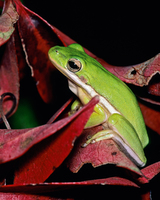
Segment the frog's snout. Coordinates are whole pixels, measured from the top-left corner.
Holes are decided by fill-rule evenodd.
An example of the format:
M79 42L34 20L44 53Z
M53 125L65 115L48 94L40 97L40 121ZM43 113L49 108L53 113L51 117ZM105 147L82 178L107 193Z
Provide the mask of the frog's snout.
M50 48L48 54L51 55L59 54L59 50L57 46L54 46L56 47L52 47L51 50Z

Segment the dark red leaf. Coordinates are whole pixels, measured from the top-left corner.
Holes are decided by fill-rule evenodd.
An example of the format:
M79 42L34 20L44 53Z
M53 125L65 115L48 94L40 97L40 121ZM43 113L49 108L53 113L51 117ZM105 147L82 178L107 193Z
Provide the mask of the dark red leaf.
M160 162L156 162L158 163L155 163L146 167L147 168L144 168L141 170L144 175L144 177L140 177L138 180L139 182L145 184L143 183L147 183L151 180L159 173L160 173Z
M102 130L102 126L97 126L97 127L90 129L86 129L81 136L78 141L78 143L74 148L74 150L70 155L69 159L67 163L68 166L72 172L78 172L81 167L86 163L90 163L94 166L92 167L97 167L106 164L115 164L118 166L128 169L137 173L142 176L142 174L138 167L129 159L125 156L123 152L121 152L113 140L103 140L99 142L93 144L89 144L87 147L83 148L81 146L86 140L87 136L90 135L94 134L101 130Z
M160 134L160 113L159 111L149 107L141 103L139 103L141 109L145 122L146 125L153 130L159 134Z
M140 90L140 91L138 94L139 97L144 100L151 103L160 105L159 99L155 98L158 96L160 96L160 83L159 79L160 69L160 54L157 54L156 56L140 64L135 65L131 66L124 67L108 65L105 61L101 60L100 61L103 66L112 73L120 79L125 82L128 83L138 86L142 87L143 86L148 86L144 88ZM141 88L137 88L135 89L139 89Z
M4 5L4 2L2 1L0 1L0 8L2 9Z
M70 98L57 112L51 117L47 123L48 124L50 124L56 120L61 113L65 110L68 105L72 102L73 98Z
M21 43L21 41L18 33L17 24L14 26L16 27L14 32L13 34L16 51L17 60L19 73L19 79L21 80L25 77L27 73L26 72L27 70L26 69L28 68L27 63L25 59L24 53L23 50Z
M12 35L10 39L7 43L4 54L1 61L0 72L0 95L3 95L1 94L9 92L13 94L17 100L17 104L18 106L19 94L19 81L18 70L16 53L15 51L14 38ZM13 104L13 100L9 99L5 99L3 103L3 111L5 114L9 112L11 109Z
M69 123L76 117L82 113L80 112L85 112L88 107L87 105L87 108L85 108L79 112L78 112L70 117L65 118L53 124L48 124L34 128L30 129L11 130L1 129L0 140L1 147L0 152L0 159L1 163L7 162L16 158L20 156L26 152L30 148L35 144L37 143L61 129ZM92 108L92 107L96 101L95 99L92 104L92 102L91 102L88 113L90 113ZM85 117L83 121L84 124L85 122ZM87 119L87 114L86 117ZM14 152L13 150L14 147Z
M129 66L123 67L125 66L117 66L107 65L106 66L105 61L101 60L102 65L108 70L124 82L133 84L139 86L144 86L148 85L150 80L151 80L152 76L159 72L159 56L160 56L159 54L149 60L144 62L140 64Z
M20 198L27 199L28 196L28 199L46 199L52 199L52 198L46 195L44 197L43 194L39 194L41 193L45 193L45 194L49 193L50 194L51 192L53 197L55 193L55 192L59 191L59 198L57 199L65 199L60 197L64 195L64 188L66 192L66 190L73 191L78 188L81 189L84 185L85 187L90 186L99 186L104 188L106 184L107 185L113 185L128 186L137 188L140 187L133 182L123 178L117 177L112 177L110 178L102 179L85 181L79 182L59 182L35 184L24 185L26 184L20 185L8 185L0 187L0 196L1 198L4 197L12 198L16 197L20 199L22 199ZM75 194L74 193L69 195L72 197L74 197ZM86 194L83 195L86 196ZM40 195L35 195L38 194Z
M56 198L44 195L32 194L25 194L21 193L21 194L13 192L14 193L10 193L6 192L8 193L0 193L0 199L3 200L7 200L11 199L9 200L15 200L13 199L18 200L16 199L21 200L62 200L64 199Z
M63 191L65 187L65 189L72 189L84 186L102 185L102 187L105 185L117 185L126 186L139 187L138 185L131 181L124 178L116 177L110 177L108 178L100 179L83 181L79 182L56 182L48 183L32 184L21 184L7 185L0 187L0 192L14 192L19 193L23 192L28 193L26 192L39 193L45 193L59 191Z
M72 116L64 119L57 122L52 125L44 125L41 131L36 133L36 142L41 140L45 137L50 135L59 130L66 125L68 125L63 130L59 132L57 136L44 141L39 147L34 148L34 151L29 154L27 158L24 156L21 161L21 164L18 169L16 169L15 175L14 184L23 183L33 183L44 182L48 177L64 160L69 154L73 147L75 139L80 135L84 127L84 126L92 112L95 105L98 101L97 97L95 97L85 106L79 111ZM27 136L28 137L24 136L23 141L19 142L17 149L18 151L22 151L23 146L25 150L29 148L33 142L33 136L34 138L33 129L32 129ZM9 148L7 146L7 151ZM68 123L72 121L72 123Z
M152 192L148 191L147 192L141 195L141 200L152 200L151 193Z
M30 66L32 75L35 79L37 83L37 87L40 94L42 98L45 102L51 102L53 99L53 91L57 88L57 84L56 80L58 80L59 76L63 76L58 72L57 74L57 71L51 63L48 58L48 50L52 47L56 45L63 45L63 44L58 37L53 31L53 30L49 24L39 16L22 5L19 0L14 0L18 14L19 14L18 27L19 34L21 39L23 49L25 53L27 64Z
M18 14L15 9L13 5L11 0L5 0L4 5L3 12L1 16L0 17L0 46L7 42L15 29L14 26L14 25L18 19Z

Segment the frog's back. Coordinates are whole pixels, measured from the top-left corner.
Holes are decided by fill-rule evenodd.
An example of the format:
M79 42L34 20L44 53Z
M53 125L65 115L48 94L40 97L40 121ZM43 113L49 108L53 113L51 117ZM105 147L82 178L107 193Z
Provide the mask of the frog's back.
M145 125L141 111L136 98L132 91L130 89L126 84L104 68L104 67L100 65L101 67L94 70L98 71L94 73L95 77L93 75L90 81L92 81L92 84L95 89L98 93L104 97L122 114L134 127L142 143L143 147L145 147L148 143L148 137Z

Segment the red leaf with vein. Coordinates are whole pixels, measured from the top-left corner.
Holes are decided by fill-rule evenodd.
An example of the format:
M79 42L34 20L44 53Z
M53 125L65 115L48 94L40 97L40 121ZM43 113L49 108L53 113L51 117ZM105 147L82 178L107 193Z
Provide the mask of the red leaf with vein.
M30 67L31 69L32 75L35 79L37 83L37 87L40 94L42 98L45 102L50 102L54 99L52 95L58 91L57 87L57 83L56 80L58 80L62 75L58 72L57 71L51 63L48 58L48 50L52 47L56 45L63 45L63 44L56 34L53 31L53 30L49 24L39 16L35 13L34 13L22 5L18 0L14 0L18 14L19 14L19 19L17 23L18 25L18 29L19 35L21 39L23 50L25 54L27 63Z
M10 149L13 151L12 148L14 147L16 153L15 144L19 146L16 148L21 150L26 151L30 147L33 140L34 134L36 137L34 143L38 142L46 137L53 134L55 131L62 130L57 133L57 135L52 137L45 140L34 148L26 155L21 159L19 165L19 169L16 169L15 175L14 184L23 183L33 183L44 182L48 177L64 160L69 154L73 147L75 139L80 135L88 119L91 114L96 103L98 103L98 99L99 98L95 97L85 106L78 112L72 116L59 121L51 125L44 125L40 131L38 131L33 134L34 129L31 129L29 136L22 136L22 140L18 139L12 145ZM7 150L9 150L10 143L7 147ZM35 129L41 129L41 127L39 127ZM71 119L73 121L70 123ZM62 129L65 125L66 127Z

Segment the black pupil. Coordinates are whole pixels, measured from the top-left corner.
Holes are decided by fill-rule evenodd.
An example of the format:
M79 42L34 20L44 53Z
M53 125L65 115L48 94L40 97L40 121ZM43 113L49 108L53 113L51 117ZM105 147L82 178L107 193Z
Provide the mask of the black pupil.
M69 63L68 61L69 65L71 68L76 70L77 69L78 71L79 68L75 63L74 61L69 61Z

